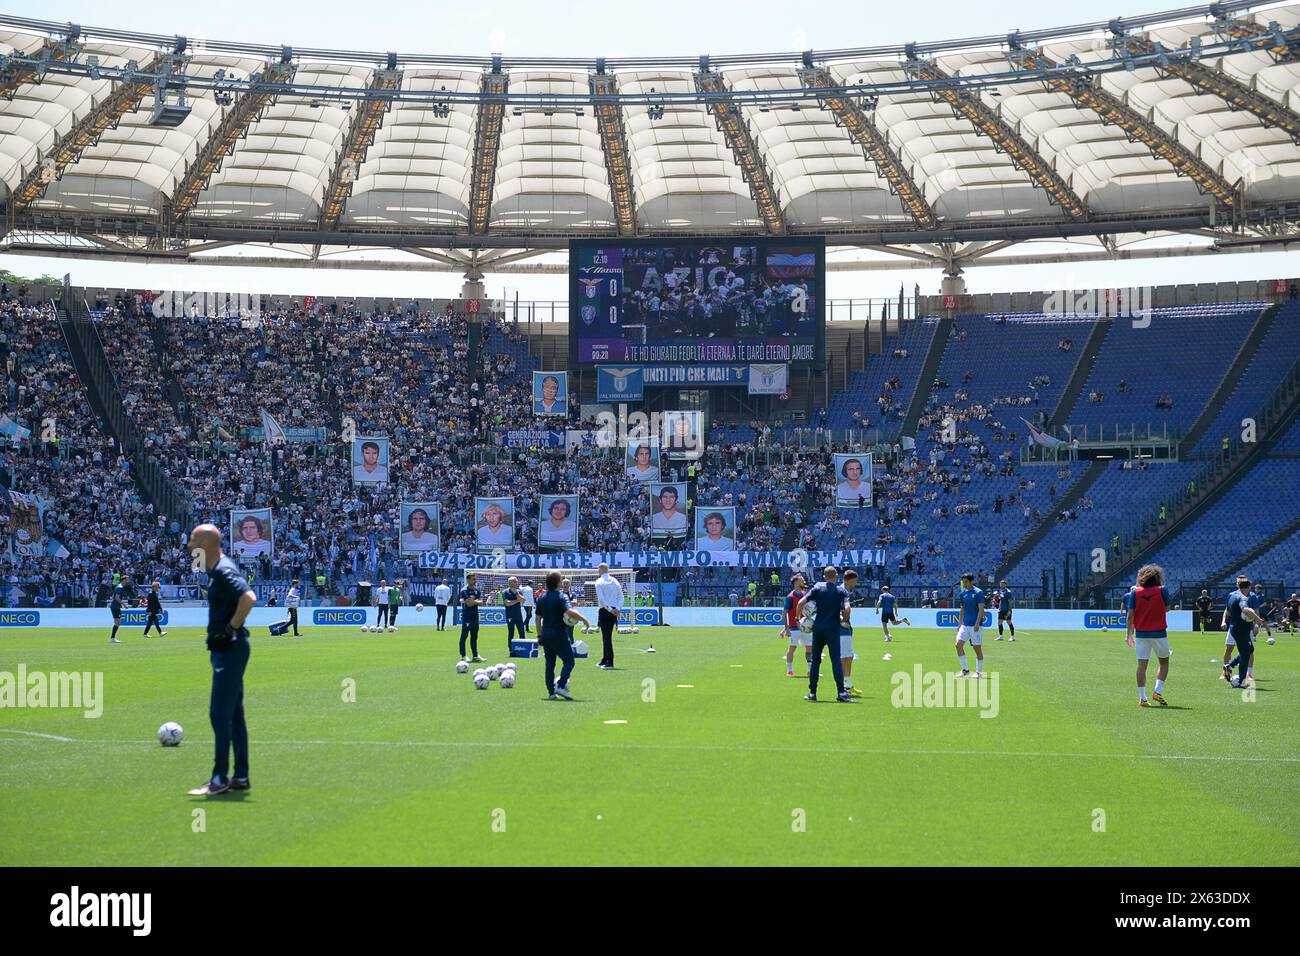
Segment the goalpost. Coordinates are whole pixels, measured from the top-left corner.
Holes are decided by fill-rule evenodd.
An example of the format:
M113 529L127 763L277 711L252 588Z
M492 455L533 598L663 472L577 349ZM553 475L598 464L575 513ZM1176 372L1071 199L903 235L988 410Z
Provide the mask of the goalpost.
M461 585L463 590L469 575L475 575L477 587L483 594L483 607L502 607L502 594L507 588L511 578L517 579L519 586L530 585L536 593L544 589L546 579L553 569L524 569L495 568L491 569L467 569L463 571ZM592 623L591 633L599 633L595 613L586 613L599 607L594 586L601 573L595 569L555 569L569 581L568 591L572 594L574 604ZM624 597L623 609L617 631L621 634L633 633L636 588L636 569L611 568L608 573L621 585Z
M484 594L484 607L502 607L502 592L507 589L510 578L517 579L519 586L530 585L535 593L544 589L546 577L551 573L550 569L502 569L467 569L462 572L462 589L466 586L465 581L470 574L476 575L478 589ZM575 605L579 608L595 608L599 606L596 596L595 584L601 573L594 569L555 569L571 583L567 589L573 596ZM633 609L636 583L636 569L622 569L610 568L609 573L622 587L624 598L623 606L627 624L633 623L628 612Z

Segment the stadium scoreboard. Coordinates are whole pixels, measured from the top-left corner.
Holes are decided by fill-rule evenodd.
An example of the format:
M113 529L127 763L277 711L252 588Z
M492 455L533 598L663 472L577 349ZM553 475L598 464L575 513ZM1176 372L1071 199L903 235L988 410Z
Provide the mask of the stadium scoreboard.
M821 368L824 361L825 309L825 238L716 238L689 239L583 239L570 244L570 367L610 362L653 365L765 363L782 363L798 368Z

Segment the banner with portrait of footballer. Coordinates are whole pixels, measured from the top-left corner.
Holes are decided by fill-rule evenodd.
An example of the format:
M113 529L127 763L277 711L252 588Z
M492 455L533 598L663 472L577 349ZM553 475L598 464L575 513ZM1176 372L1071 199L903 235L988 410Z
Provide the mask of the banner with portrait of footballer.
M659 480L661 476L659 438L656 436L645 438L628 437L625 454L625 471L628 478L641 482L654 482Z
M836 507L843 508L873 507L872 472L872 457L868 454L846 453L838 453L833 455L833 461L836 481L835 502Z
M674 542L684 542L690 537L691 525L687 511L688 505L687 484L683 482L675 483L662 483L654 482L649 484L651 541L655 543Z
M263 556L270 558L274 557L274 534L271 508L254 509L239 509L231 508L230 513L230 552L238 562L258 559Z
M399 522L399 550L402 555L415 555L424 552L434 552L441 551L440 525L440 505L436 502L421 501L400 503Z
M374 484L385 484L389 482L390 448L390 439L386 436L358 436L353 439L351 458L353 483Z
M574 551L578 549L579 520L579 495L541 495L538 522L538 546L541 551L554 551L563 550Z
M738 550L736 542L736 508L732 506L696 506L694 510L695 526L695 539L693 551L732 552Z
M701 457L704 449L704 430L703 412L699 410L669 410L664 413L662 445L664 452L668 458L676 460L693 460Z
M534 370L532 387L533 403L533 413L537 416L566 416L568 412L567 403L567 372L561 371L543 372Z
M474 502L474 524L476 549L481 552L490 552L502 549L509 551L514 550L515 506L514 497L475 497Z

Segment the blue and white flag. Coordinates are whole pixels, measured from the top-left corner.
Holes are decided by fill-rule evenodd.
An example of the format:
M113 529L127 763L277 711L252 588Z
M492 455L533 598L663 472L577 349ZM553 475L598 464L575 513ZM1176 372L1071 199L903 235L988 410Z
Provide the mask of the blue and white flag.
M273 445L284 444L287 440L284 429L279 425L266 409L260 408L264 440L267 445Z
M1029 421L1021 416L1021 420L1029 428L1031 441L1048 449L1057 449L1065 446L1069 443L1049 435L1037 428Z
M748 368L748 394L754 395L763 394L771 394L780 395L786 392L788 388L788 364L751 364Z
M14 421L8 415L0 414L0 434L12 441L20 441L29 439L31 435L31 431L25 427Z
M597 366L597 402L638 402L644 400L644 372L641 366L616 367L612 366Z

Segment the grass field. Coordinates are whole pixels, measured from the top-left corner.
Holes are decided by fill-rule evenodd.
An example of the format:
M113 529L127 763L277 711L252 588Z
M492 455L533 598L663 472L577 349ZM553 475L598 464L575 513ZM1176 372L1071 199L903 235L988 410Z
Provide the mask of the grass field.
M540 660L521 661L519 686L476 691L455 669L455 633L407 626L381 637L343 628L308 628L304 639L270 638L259 628L246 679L252 791L200 800L184 795L211 771L211 732L206 711L210 670L198 631L179 629L145 642L134 629L115 647L99 631L13 631L0 636L0 671L103 671L104 713L89 720L78 710L0 709L0 865L601 864L1295 865L1300 862L1300 754L1300 638L1285 636L1257 653L1258 693L1252 702L1217 679L1220 635L1175 634L1168 709L1137 708L1132 655L1119 634L1037 632L987 646L989 670L998 672L998 716L984 719L977 708L898 708L891 703L893 673L950 670L955 663L950 633L901 628L892 646L859 627L856 681L866 697L853 705L805 702L806 681L786 679L775 628L651 629L619 639L619 671L599 672L591 659L580 662L571 683L577 702L546 702ZM156 727L169 718L185 725L184 745L166 750L155 742ZM482 648L491 661L504 659L505 628L484 628ZM194 809L206 810L205 832L195 832ZM355 702L344 702L346 681L355 681Z

